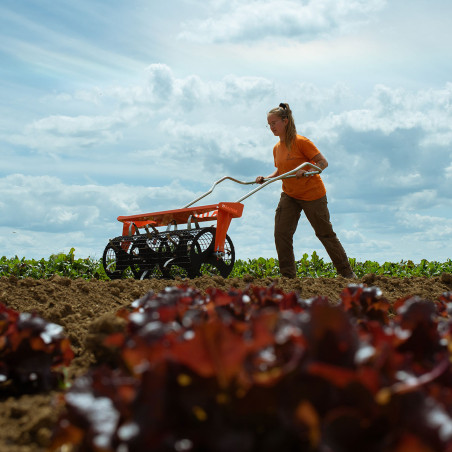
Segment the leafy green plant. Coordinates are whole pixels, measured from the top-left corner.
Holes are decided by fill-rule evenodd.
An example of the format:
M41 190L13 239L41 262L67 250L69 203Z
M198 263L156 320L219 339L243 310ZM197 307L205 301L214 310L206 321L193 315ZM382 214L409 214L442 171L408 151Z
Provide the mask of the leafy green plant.
M63 253L53 254L47 259L43 258L39 260L15 257L10 259L4 256L0 258L0 276L23 278L47 279L55 275L74 279L78 278L108 280L100 259L84 258L75 259L75 251L73 247L67 254ZM410 260L397 262L385 262L381 264L374 261L359 262L354 257L349 260L354 271L359 278L367 274L385 275L391 277L429 277L438 276L444 273L452 273L452 260L448 258L447 262L430 261L423 259L417 264ZM280 277L279 264L277 259L260 257L246 260L237 259L229 278L237 277L242 279L246 274L256 278L275 277ZM338 274L331 262L327 262L314 251L310 257L306 252L296 263L297 277L334 277ZM127 270L124 277L133 279L133 273Z
M272 258L266 259L262 257L254 259L249 259L246 261L242 260L238 260L235 262L234 267L229 277L241 277L247 274L257 278L270 277L274 277L279 276L279 264L277 259Z
M423 276L427 277L438 276L444 273L452 273L452 260L450 259L443 263L422 259L419 264L415 264L410 260L397 263L387 262L381 264L371 261L366 261L363 263L358 262L354 259L349 259L355 272L359 277L369 273L373 273L379 275L385 275L393 277L404 277Z
M452 260L450 259L443 263L436 261L429 261L423 258L418 265L411 260L398 262L384 262L383 264L373 261L358 262L355 258L350 258L349 260L352 267L357 276L361 277L367 274L385 275L392 277L418 277L422 276L427 277L439 276L443 273L452 273ZM279 271L279 264L278 260L273 258L267 259L261 258L256 259L240 260L236 261L230 277L242 277L247 274L256 277L273 277L280 276ZM297 277L334 277L338 274L331 262L326 262L314 251L311 256L305 253L300 260L296 261Z
M108 279L102 266L100 261L89 257L76 259L74 255L76 249L72 248L67 254L63 253L55 254L51 255L47 260L43 258L39 260L22 258L16 256L13 258L8 258L4 256L0 258L0 276L14 276L18 278L24 278L47 279L55 275L66 277L73 279L79 278L88 279Z

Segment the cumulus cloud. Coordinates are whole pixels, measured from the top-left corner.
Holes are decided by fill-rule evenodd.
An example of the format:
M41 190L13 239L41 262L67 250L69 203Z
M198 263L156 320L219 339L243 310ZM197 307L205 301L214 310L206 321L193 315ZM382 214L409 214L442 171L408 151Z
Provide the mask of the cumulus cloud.
M350 170L350 161L359 162L360 171L366 171L363 180L371 174L370 181L381 179L382 184L388 188L404 188L435 184L443 177L447 177L447 168L450 164L450 146L452 142L452 111L451 107L452 83L447 83L443 89L411 91L400 89L394 89L381 85L376 86L373 92L364 103L363 108L348 109L334 114L328 114L316 120L303 125L305 131L320 140L322 144L340 156L344 169Z
M169 180L166 186L145 186L139 187L121 184L107 185L96 185L90 184L80 185L64 183L60 178L48 176L28 176L21 174L13 174L0 179L0 199L2 199L2 215L0 219L0 229L3 233L0 242L3 255L20 254L19 250L27 248L27 257L47 257L39 252L44 248L55 250L69 250L72 246L85 251L94 249L101 253L109 238L122 234L122 225L116 220L117 216L165 210L180 207L196 196L195 192L182 186L176 181ZM29 237L40 237L34 242L30 242Z
M132 86L115 86L102 88L102 96L99 96L100 89L96 87L91 92L83 91L65 95L61 92L54 97L53 104L61 103L68 105L76 100L75 105L83 110L85 114L55 114L37 119L27 125L19 132L5 135L4 139L17 146L26 146L44 153L60 153L71 154L95 147L104 147L111 144L118 144L140 127L144 127L151 122L154 126L172 120L181 121L185 124L204 123L212 120L221 123L228 113L222 112L222 106L245 109L249 105L259 105L274 95L275 89L274 83L262 77L228 75L217 81L206 81L195 75L190 75L184 78L176 77L170 67L156 62L145 69L145 77L142 82ZM51 96L46 96L46 102L52 102ZM91 110L93 114L87 114Z
M446 167L445 171L446 179L451 179L452 181L452 163Z
M426 209L430 209L437 206L441 204L441 199L438 195L438 191L431 189L421 189L421 190L414 192L408 194L402 197L399 205L402 210L407 211L418 211Z
M293 99L291 103L293 107L298 109L302 115L308 118L319 117L337 111L342 111L347 108L347 105L352 105L356 102L355 95L350 87L344 83L336 83L331 87L320 87L314 83L300 82L295 86Z
M187 21L184 25L184 30L180 33L179 38L199 42L211 42L218 43L231 42L236 43L255 42L272 38L280 38L297 41L310 41L349 29L368 20L370 15L384 8L386 0L311 0L305 1L283 0L273 0L245 2L235 0L228 2L215 2L209 16L205 20Z
M60 152L71 153L76 152L80 149L92 147L101 143L106 144L115 143L122 138L121 128L125 126L125 122L124 118L118 118L114 113L110 116L76 116L54 115L37 120L27 125L22 133L17 132L6 137L6 140L15 145L22 146L48 153Z
M436 144L449 145L452 139L450 135L452 128L452 110L451 106L452 90L452 83L447 83L444 89L411 92L403 89L392 89L383 85L377 85L374 89L372 95L367 99L362 108L351 109L335 114L328 114L314 124L308 124L309 127L316 130L326 138L337 140L339 131L345 128L349 128L357 132L380 132L387 136L400 130L412 130L417 129L425 134L419 145Z
M89 184L81 185L65 184L60 178L48 176L28 176L21 174L13 174L0 179L0 194L3 205L3 214L0 220L0 226L23 227L44 230L66 230L70 231L79 230L89 227L96 227L99 223L108 219L113 219L120 215L129 214L145 209L147 204L153 204L161 207L165 199L182 199L184 195L192 196L193 192L184 189L178 185L170 182L164 187L134 187L118 184L106 186Z
M430 89L411 92L403 89L392 89L383 85L377 85L372 95L366 103L367 109L358 113L360 117L356 114L350 114L349 121L356 127L366 131L378 129L387 134L399 129L410 129L419 128L426 132L426 138L432 143L439 144L435 138L437 136L442 136L446 133L450 134L452 113L452 83L446 83L445 88L436 90Z
M398 211L395 215L397 223L401 230L415 234L413 237L420 241L433 241L446 243L443 240L452 241L452 222L445 220L443 216L425 215L411 211L412 212Z
M221 80L215 81L205 80L195 74L182 78L177 77L168 65L160 63L153 63L145 68L142 83L131 86L115 86L102 89L102 98L99 97L99 87L91 92L77 92L76 97L80 99L88 99L98 104L102 101L128 105L132 104L149 106L155 108L160 112L193 110L197 105L214 104L220 101L225 103L242 105L253 102L259 101L275 94L275 86L273 82L264 77L252 76L238 76L233 74L225 75ZM72 100L72 95L67 98Z
M28 128L29 133L50 133L56 136L88 136L94 134L107 132L118 126L120 123L119 119L114 117L98 116L79 116L75 117L63 116L51 116L33 122Z

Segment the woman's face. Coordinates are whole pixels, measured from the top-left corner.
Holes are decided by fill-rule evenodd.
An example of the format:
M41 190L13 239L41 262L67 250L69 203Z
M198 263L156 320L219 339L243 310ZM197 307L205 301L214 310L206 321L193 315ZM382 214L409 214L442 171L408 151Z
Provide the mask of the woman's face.
M279 115L273 114L269 114L267 117L267 121L270 128L274 135L280 137L280 138L285 136L285 131L287 122L288 122L287 118L283 119L278 116Z

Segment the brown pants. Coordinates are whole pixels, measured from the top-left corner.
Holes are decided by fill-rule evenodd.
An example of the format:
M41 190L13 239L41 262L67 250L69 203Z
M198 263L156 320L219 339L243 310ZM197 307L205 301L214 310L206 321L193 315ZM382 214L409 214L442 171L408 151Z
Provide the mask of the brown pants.
M279 261L280 271L282 275L290 278L296 278L296 270L293 246L293 236L297 227L301 212L303 211L314 230L316 235L322 243L338 273L343 276L347 276L351 274L352 270L345 251L335 233L332 226L328 209L326 196L314 201L305 201L293 198L282 192L275 216L275 227L274 231L275 243Z

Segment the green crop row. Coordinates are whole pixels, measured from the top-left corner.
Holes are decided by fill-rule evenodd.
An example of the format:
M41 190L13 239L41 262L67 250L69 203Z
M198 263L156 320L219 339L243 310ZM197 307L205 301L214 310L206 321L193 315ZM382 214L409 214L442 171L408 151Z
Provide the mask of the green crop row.
M359 262L353 258L349 258L353 271L360 277L369 274L384 275L394 277L404 277L425 276L427 277L438 276L444 273L452 273L452 261L450 258L445 262L430 261L423 259L417 264L410 260L396 263L390 262L386 262L382 264L372 261ZM278 260L273 258L267 259L261 257L256 259L240 260L236 261L230 277L240 277L246 274L249 274L255 277L274 277L279 276L279 267ZM325 262L323 258L319 257L317 253L313 252L311 256L305 253L301 259L296 261L297 273L297 277L333 277L337 276L336 270L331 262Z
M79 278L88 279L108 279L104 271L100 260L88 258L82 258L76 259L74 255L76 249L72 248L68 254L63 253L51 255L47 260L43 258L39 260L22 258L16 256L13 258L8 258L4 256L0 258L0 276L13 276L21 278L47 279L55 275L66 277L73 279Z
M12 258L0 257L0 276L14 276L20 278L48 279L54 275L71 278L96 279L107 280L101 261L90 257L76 259L74 255L75 251L72 247L68 254L63 253L51 255L48 259L37 260L16 257ZM417 264L409 260L396 263L386 262L382 264L372 261L359 262L351 257L350 262L355 273L359 278L367 274L386 275L391 277L438 276L444 273L452 273L452 260L448 258L447 262L428 261L424 259ZM273 258L261 258L243 260L239 259L235 261L234 267L229 277L241 277L248 275L259 278L280 276L278 260ZM337 273L331 262L325 262L315 251L311 256L304 254L302 258L296 262L298 277L335 277ZM132 277L131 271L128 277Z

